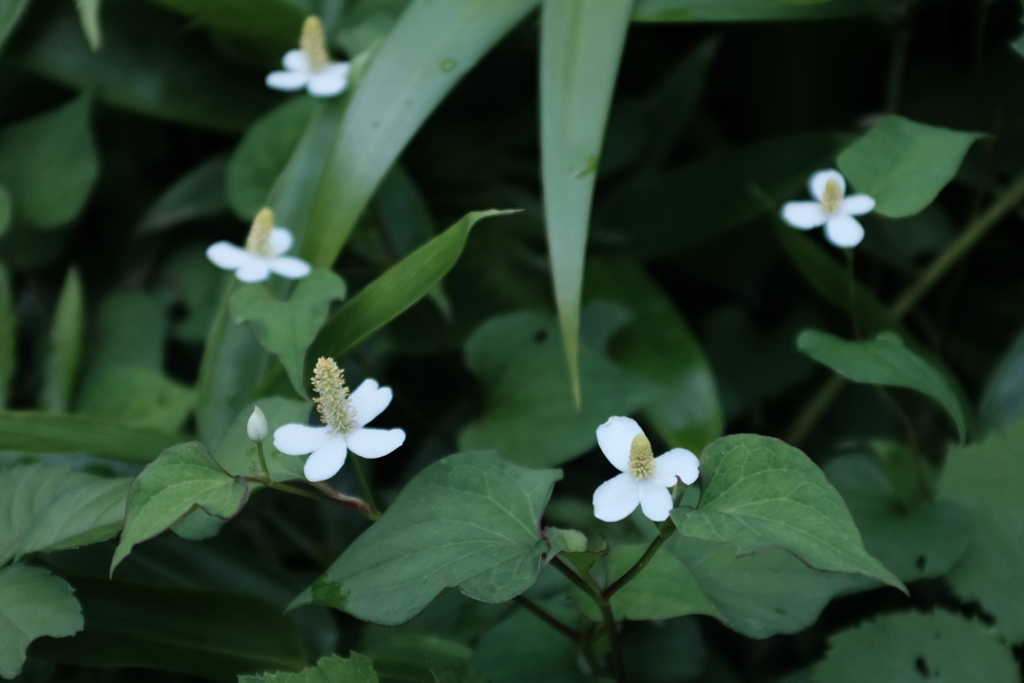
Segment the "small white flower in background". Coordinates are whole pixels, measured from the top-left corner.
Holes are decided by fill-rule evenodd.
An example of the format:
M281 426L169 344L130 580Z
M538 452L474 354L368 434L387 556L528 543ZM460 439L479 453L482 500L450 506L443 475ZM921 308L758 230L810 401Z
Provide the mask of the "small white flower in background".
M258 406L255 406L251 415L247 423L247 434L250 440L257 442L261 442L268 436L268 425L264 414Z
M826 238L834 245L841 248L851 248L857 246L864 238L864 228L853 216L865 215L875 208L875 200L867 194L856 194L845 197L846 187L845 178L835 169L825 169L817 172L811 176L809 183L809 191L816 201L792 201L784 204L781 211L781 217L788 225L801 230L807 230L823 225Z
M320 357L316 363L312 383L318 396L315 400L324 427L314 427L298 424L286 424L274 431L274 445L280 452L291 455L311 454L304 466L304 474L309 481L323 481L335 475L345 463L347 450L367 459L380 458L392 452L404 443L406 433L401 429L367 429L365 425L386 409L394 396L390 387L380 387L375 379L366 379L350 395L344 381L343 372L332 359Z
M699 476L699 460L690 450L675 448L655 458L650 442L636 421L628 417L614 416L597 428L598 445L608 461L622 473L607 481L597 488L593 496L594 514L601 521L614 522L626 518L639 504L645 516L654 521L666 520L673 507L672 495L669 491L679 480L690 486Z
M350 66L348 62L336 62L331 59L327 49L321 20L316 16L308 16L304 23L299 43L300 48L288 51L282 61L284 70L270 72L266 78L266 85L273 89L291 92L305 88L309 94L318 97L332 97L343 92L348 86Z
M311 272L311 266L305 261L297 257L283 256L292 246L294 239L290 230L274 226L274 217L271 209L263 208L257 215L252 225L244 248L223 240L213 243L206 251L207 258L215 265L221 269L234 271L238 280L249 283L265 281L272 272L289 279L303 278Z

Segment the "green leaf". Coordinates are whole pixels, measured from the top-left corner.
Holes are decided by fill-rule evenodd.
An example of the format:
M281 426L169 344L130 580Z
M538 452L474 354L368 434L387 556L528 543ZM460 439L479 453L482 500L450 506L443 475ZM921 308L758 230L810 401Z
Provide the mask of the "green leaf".
M228 162L226 156L216 156L204 162L181 177L165 191L149 209L139 223L138 234L146 234L161 231L180 224L218 214L228 208L225 193L225 179Z
M803 630L815 623L822 611L834 596L865 585L866 580L855 574L816 571L792 554L780 549L765 549L750 555L737 557L735 545L705 541L676 534L668 540L662 552L670 552L681 560L715 608L723 615L722 621L730 628L748 637L762 639L778 634L792 634Z
M634 253L644 258L659 258L776 210L778 204L804 187L811 172L831 163L838 149L850 140L848 136L832 133L805 133L783 138L764 141L717 153L668 171L644 174L615 188L598 207L595 217L595 231L615 231L615 237Z
M330 569L313 584L312 591L299 599L335 607L363 620L386 625L402 624L420 612L446 587L458 587L465 596L484 602L504 602L527 590L536 581L542 557L548 547L539 532L538 522L555 482L561 479L561 470L531 470L509 463L493 452L464 452L444 458L423 470L408 483L381 519L350 544Z
M378 679L371 659L353 651L347 660L335 654L320 659L315 666L296 673L268 673L239 676L239 683L377 683Z
M0 566L29 552L57 550L100 541L116 536L123 518L129 479L107 479L61 467L45 467L38 465L22 465L4 471L0 481Z
M82 96L61 107L0 129L0 178L15 200L19 219L39 228L52 228L66 223L78 215L88 199L99 173L99 162L89 123L91 104L90 96Z
M154 0L160 4L189 17L202 25L231 35L250 39L254 44L262 44L275 52L297 46L303 18L314 11L309 0Z
M182 428L195 403L195 393L193 389L169 378L162 372L142 367L115 366L96 369L83 382L76 406L77 411L85 414L119 420L128 425L147 427L167 432L174 432Z
M326 319L331 301L345 299L346 287L341 277L331 271L318 268L298 282L286 302L274 298L265 286L259 285L243 286L232 295L229 305L233 322L237 325L250 321L257 337L264 348L277 356L286 370L297 392L304 396L308 390L308 381L304 366L306 352Z
M582 672L579 661L579 651L569 639L556 635L550 626L524 610L519 610L484 634L471 660L473 667L478 669L492 683L521 683L525 681L558 681L562 683L583 683L594 680ZM542 603L543 608L557 618L571 624L575 618L573 610L556 603Z
M225 472L197 441L176 445L164 451L138 475L132 485L120 542L114 554L110 569L111 573L129 553L134 545L155 536L168 528L195 508L201 507L209 513L226 519L235 515L244 505L248 496L248 485L243 479L234 477Z
M247 131L231 156L225 182L228 200L235 214L244 220L251 220L262 207L266 205L272 189L291 159L311 122L320 108L313 97L295 97L269 112L253 124Z
M639 620L668 619L693 614L703 614L726 620L702 589L693 575L682 561L670 552L659 551L636 577L612 596L611 602L614 613L619 620ZM615 546L608 555L607 568L609 583L618 579L634 566L648 547L650 543L636 543ZM591 598L580 593L573 597L581 611L592 620L601 622L601 616Z
M896 115L890 115L883 118L861 137L838 155L838 167L856 190L869 195L876 200L875 211L881 215L896 218L914 215L932 203L938 194L955 176L971 145L985 134L959 131L918 123Z
M906 591L901 581L864 550L859 532L839 493L828 483L820 469L801 451L773 438L747 434L722 437L706 448L701 457L701 499L697 509L677 508L671 516L680 533L690 537L729 543L735 546L737 555L774 547L787 550L818 570L861 574Z
M824 659L813 668L813 680L817 683L859 683L863 681L917 681L931 679L947 681L984 681L988 683L1020 683L1021 673L1012 651L991 627L946 611L937 610L930 613L909 612L883 615L837 634L828 640L830 648Z
M0 677L11 680L20 674L29 643L42 636L57 638L67 637L81 630L83 626L82 610L69 585L61 579L40 568L21 565L13 565L0 570Z
M126 425L120 421L75 415L57 415L31 411L0 411L0 450L28 453L86 453L119 460L146 463L152 461L160 451L182 440L182 436L151 429Z
M1014 643L1024 642L1024 602L1018 577L1024 573L1024 518L1020 513L1020 493L1024 488L1024 421L1018 421L1004 431L993 434L980 443L966 447L950 447L938 487L938 498L961 504L970 510L972 521L971 536L965 556L946 578L955 591L964 601L977 601L987 613L995 618L998 629Z
M17 359L16 347L18 322L10 276L6 266L0 261L0 329L6 330L4 334L0 336L0 409L4 408L9 402L9 396L10 384L16 369ZM0 190L0 201L2 201L2 190Z
M232 476L252 476L260 471L256 445L247 436L246 426L254 405L259 405L267 420L270 435L279 427L291 423L306 424L313 406L311 402L270 396L244 408L238 414L212 454L217 463ZM280 453L273 445L273 439L269 438L263 443L265 458L272 478L279 481L293 479L304 479L303 470L304 458Z
M627 415L648 404L658 392L653 385L628 373L591 348L581 347L580 361L583 395L582 409L577 408L568 390L568 375L557 327L553 322L534 312L518 312L495 317L480 326L465 344L465 364L482 385L486 399L485 414L459 432L459 448L494 448L514 462L534 467L558 465L594 447L596 443L596 428L611 415Z
M73 639L39 642L33 648L32 655L59 663L108 668L143 668L178 672L206 679L230 681L240 674L272 669L298 670L309 664L297 626L278 606L259 598L226 590L208 590L95 579L76 579L76 594L87 617L86 628Z
M880 465L868 456L849 455L831 460L824 469L826 475L843 497L863 537L865 548L904 582L944 576L964 554L970 537L971 520L965 509L959 505L943 501L925 501L909 509L904 505Z
M508 215L507 211L490 210L471 213L403 259L361 290L328 319L313 343L308 357L328 356L339 359L347 355L371 335L429 293L457 262L470 232L477 221L493 216Z
M13 202L9 191L2 185L0 185L0 238L7 231L11 224L13 215Z
M814 330L805 330L797 337L797 348L815 360L829 367L839 374L855 382L909 388L923 393L938 402L954 420L962 441L967 437L967 418L960 400L944 376L923 358L907 348L897 334L890 332L882 332L872 340L860 342L848 342L825 332Z
M301 255L316 266L331 266L384 175L429 114L471 67L534 8L538 0L494 0L483 3L473 0L456 0L440 3L429 0L413 0L377 50L366 73L352 95L342 123L330 144L326 168L319 178L310 210L310 227L302 243Z
M25 41L19 40L18 61L30 70L77 90L96 93L103 102L151 116L193 125L228 131L243 131L260 113L279 101L279 97L264 86L261 72L224 58L203 33L191 30L189 24L145 2L109 3L104 7L104 47L93 53L84 37L72 2L55 4L23 33Z
M983 431L1004 429L1024 416L1024 330L1022 330L1013 341L1010 347L990 374L980 403L979 418Z
M2 49L8 37L10 36L28 5L30 0L5 0L0 6L0 49Z
M648 22L666 22L739 21L743 22L836 19L868 15L879 13L888 6L881 0L834 0L830 2L815 2L815 4L778 2L769 0L638 0L633 16L633 21Z
M90 351L90 370L128 366L159 370L164 367L165 347L169 324L166 304L156 296L138 289L114 290L106 295L101 302L92 323Z
M99 50L102 45L102 29L100 21L100 12L102 0L75 0L75 5L78 12L82 29L91 49L95 51Z
M544 0L542 8L540 91L543 205L555 296L572 391L578 405L581 399L578 361L580 313L585 256L593 193L604 135L621 56L629 24L633 0L606 0L597 4L585 0Z
M70 405L80 358L83 328L84 306L81 279L76 268L72 267L68 270L51 324L47 350L43 387L40 402L43 408L49 412L62 413L67 411Z
M591 258L588 263L587 280L587 299L607 301L625 306L633 316L612 339L610 350L613 359L635 375L658 385L660 393L643 408L644 416L670 447L682 447L697 452L722 433L723 421L714 377L700 344L672 302L655 282L635 262L617 259Z

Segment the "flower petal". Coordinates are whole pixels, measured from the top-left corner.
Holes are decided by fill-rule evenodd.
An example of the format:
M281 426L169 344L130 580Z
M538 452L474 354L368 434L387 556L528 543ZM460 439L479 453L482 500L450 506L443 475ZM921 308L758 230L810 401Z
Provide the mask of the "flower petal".
M406 435L403 429L384 429L360 428L346 434L348 448L361 457L369 459L376 459L391 453L404 443Z
M327 68L319 72L310 76L307 88L308 94L318 97L332 97L341 93L347 88L348 82L348 75L347 70L343 71Z
M784 204L780 214L783 221L792 227L803 230L814 228L823 225L828 218L820 203L813 201L792 201Z
M699 460L696 455L687 449L675 448L654 459L656 467L653 479L662 486L671 487L677 485L677 479L688 485L693 484L699 476Z
M668 489L652 479L648 478L638 482L638 492L640 505L644 515L653 521L659 522L667 519L673 507L672 496Z
M309 263L297 257L285 256L278 256L267 260L267 265L271 271L283 277L290 279L299 279L309 275L312 269Z
M332 435L328 427L313 427L294 423L290 423L277 428L274 433L274 447L282 453L290 455L303 455L311 453L322 446Z
M220 268L227 270L234 270L240 267L249 260L252 256L248 251L243 248L224 240L213 243L206 250L206 257L215 265Z
M308 60L305 53L300 49L293 49L286 52L282 60L282 64L286 70L305 73L308 73L309 69Z
M824 191L828 181L833 179L838 183L841 194L845 195L846 187L845 179L840 172L834 169L824 169L813 174L809 181L809 190L812 196L820 202L824 197Z
M596 432L598 444L602 452L612 465L621 472L627 472L629 467L629 459L632 442L636 436L644 433L636 421L629 417L613 416L597 428Z
M394 391L389 387L381 387L375 379L367 378L353 391L349 398L350 413L357 428L366 425L385 410L392 400Z
M250 283L265 281L270 275L269 259L253 255L250 259L235 271L236 278L243 282Z
M294 238L293 234L289 229L280 227L274 227L271 231L269 240L271 251L275 256L279 256L289 251L294 243Z
M274 71L266 75L265 83L269 88L281 91L292 92L297 91L305 87L309 79L306 73L293 71Z
M874 210L876 203L874 199L866 194L855 194L847 197L842 201L840 208L841 213L849 215L857 216L866 214Z
M593 495L594 516L600 520L608 522L615 522L625 518L639 505L639 488L638 483L634 476L628 473L622 473L603 483L595 491Z
M310 482L322 481L333 477L341 468L345 462L347 454L346 443L346 438L339 434L332 434L328 440L311 454L304 466L304 475Z
M825 227L825 237L834 245L841 248L851 248L857 246L862 240L864 236L864 230L861 224L854 218L848 215L838 214L829 219Z

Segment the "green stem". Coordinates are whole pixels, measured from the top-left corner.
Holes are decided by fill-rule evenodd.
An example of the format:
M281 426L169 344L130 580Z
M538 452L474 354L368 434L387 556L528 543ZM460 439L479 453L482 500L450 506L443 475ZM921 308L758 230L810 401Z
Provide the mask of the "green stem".
M667 520L659 525L659 534L652 542L645 552L629 570L605 589L602 595L605 600L610 600L612 596L632 580L646 567L657 552L673 533L674 526L671 520Z
M373 494L361 465L360 458L352 454L349 459L352 463L353 467L370 509L371 515L374 519L379 518L380 512L375 502Z
M262 443L262 440L256 442L259 461L263 472L265 477L269 481L273 480L270 475L265 456Z
M600 588L589 574L583 575L579 574L557 556L549 563L590 596L600 610L608 636L612 669L617 683L628 683L617 626L610 604L604 597Z
M1024 175L1012 185L980 216L971 223L963 233L933 261L927 269L893 304L889 311L898 319L904 317L947 272L954 265L1003 217L1012 210L1024 199Z
M853 331L855 339L860 340L861 334L857 309L857 295L856 280L854 262L854 253L853 249L845 249L847 262L849 299L850 313Z
M523 595L519 595L512 600L539 618L578 645L582 642L582 636L579 632L565 624Z

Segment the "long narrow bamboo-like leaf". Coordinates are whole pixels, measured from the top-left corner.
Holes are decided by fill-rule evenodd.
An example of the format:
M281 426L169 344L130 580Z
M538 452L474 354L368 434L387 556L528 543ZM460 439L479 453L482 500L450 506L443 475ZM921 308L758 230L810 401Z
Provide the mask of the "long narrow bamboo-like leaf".
M316 266L331 266L382 178L431 111L471 67L536 5L537 0L445 0L414 0L384 40L354 93L312 203L309 228L302 245L302 256Z
M29 0L4 0L4 2L0 2L0 48L2 48L6 40L12 32L29 3Z
M41 403L45 409L51 412L66 412L69 406L79 365L83 326L83 296L81 279L76 268L71 268L68 272L59 298L51 327L44 376L44 383L41 398Z
M149 462L164 449L174 444L187 440L185 436L125 424L115 420L77 415L62 415L31 411L0 411L0 451L28 453L85 453L133 462Z
M580 306L586 245L594 186L604 134L620 60L633 6L633 0L545 0L543 8L541 52L541 125L542 171L546 225L556 299L574 396L579 403L578 345Z
M307 362L320 356L342 357L371 335L429 293L456 263L471 229L481 219L511 212L491 210L471 213L409 255L364 288L337 311L322 327L307 356Z

